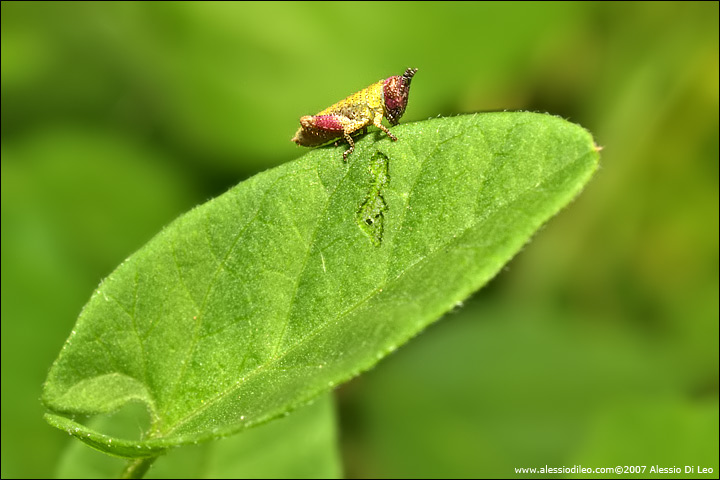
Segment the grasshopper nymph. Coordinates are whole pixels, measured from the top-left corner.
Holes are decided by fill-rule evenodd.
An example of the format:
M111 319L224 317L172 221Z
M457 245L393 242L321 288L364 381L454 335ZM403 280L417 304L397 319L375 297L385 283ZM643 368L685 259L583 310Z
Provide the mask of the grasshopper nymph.
M343 138L349 143L349 149L343 153L343 161L354 149L354 142L351 135L361 129L365 132L368 126L373 125L385 132L394 142L398 139L382 123L383 116L387 118L391 126L397 125L407 106L410 84L413 76L417 73L417 68L409 68L401 75L393 76L379 81L314 115L300 117L301 126L292 139L296 144L309 147L321 145L336 138Z

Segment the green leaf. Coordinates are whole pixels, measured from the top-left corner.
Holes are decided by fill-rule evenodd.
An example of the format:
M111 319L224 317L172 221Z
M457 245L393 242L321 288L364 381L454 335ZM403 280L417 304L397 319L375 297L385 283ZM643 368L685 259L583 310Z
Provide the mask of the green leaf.
M231 434L281 415L366 370L490 280L540 226L576 196L597 167L598 152L588 131L553 116L529 113L492 113L429 120L393 128L400 141L392 142L379 131L361 138L347 163L342 163L343 146L314 149L298 160L259 174L179 218L123 263L95 290L50 372L42 395L51 423L103 451L128 458L155 455L161 449ZM128 402L142 402L150 415L150 428L138 439L108 437L56 414L92 414L112 412Z

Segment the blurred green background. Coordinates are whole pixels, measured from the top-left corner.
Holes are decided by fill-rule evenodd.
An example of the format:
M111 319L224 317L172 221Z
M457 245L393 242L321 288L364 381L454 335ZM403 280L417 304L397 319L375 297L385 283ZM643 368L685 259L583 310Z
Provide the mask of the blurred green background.
M294 159L306 151L290 142L301 115L315 113L350 93L411 66L419 68L403 123L443 115L508 109L550 112L585 126L603 147L601 168L579 199L549 223L488 287L372 370L337 390L341 448L346 476L513 476L513 467L650 465L673 467L691 465L718 469L718 3L279 3L2 3L2 477L52 476L64 447L75 440L45 424L38 396L47 372L95 285L176 216L257 172Z

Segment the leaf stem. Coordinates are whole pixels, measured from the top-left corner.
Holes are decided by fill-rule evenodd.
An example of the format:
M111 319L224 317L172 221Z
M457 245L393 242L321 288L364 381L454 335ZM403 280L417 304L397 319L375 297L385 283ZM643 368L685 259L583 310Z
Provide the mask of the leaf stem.
M158 457L157 455L153 457L147 457L130 460L121 474L119 478L126 479L131 479L142 478L152 464Z

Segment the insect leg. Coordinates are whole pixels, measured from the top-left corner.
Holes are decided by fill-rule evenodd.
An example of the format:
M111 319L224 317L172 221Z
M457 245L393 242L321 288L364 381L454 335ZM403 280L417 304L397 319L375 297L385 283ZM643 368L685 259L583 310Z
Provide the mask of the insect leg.
M361 129L366 130L372 119L367 115L357 115L357 117L351 120L349 117L344 125L343 136L350 146L350 148L343 153L343 160L346 161L348 155L350 155L354 150L354 142L350 135Z
M353 152L354 150L354 142L349 134L350 133L345 132L344 135L345 140L347 141L350 147L343 154L343 161L347 163L347 156Z
M397 137L390 132L387 127L385 127L382 123L382 117L383 116L380 115L376 116L373 122L374 125L383 131L390 137L392 141L398 141Z

